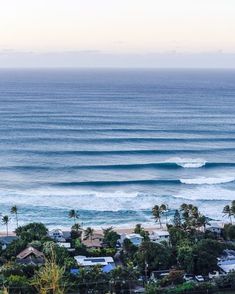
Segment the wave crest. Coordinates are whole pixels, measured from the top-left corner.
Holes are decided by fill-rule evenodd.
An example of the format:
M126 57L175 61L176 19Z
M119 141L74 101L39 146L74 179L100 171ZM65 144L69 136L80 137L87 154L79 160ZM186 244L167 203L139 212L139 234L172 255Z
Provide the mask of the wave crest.
M198 168L202 167L206 165L207 161L204 160L199 158L194 158L196 159L190 158L186 158L174 157L176 158L171 158L165 162L172 163L174 163L181 167L186 168Z
M227 183L235 181L235 177L222 177L218 178L214 177L206 178L208 177L199 177L201 178L185 179L180 179L180 182L184 184L203 185L211 185Z

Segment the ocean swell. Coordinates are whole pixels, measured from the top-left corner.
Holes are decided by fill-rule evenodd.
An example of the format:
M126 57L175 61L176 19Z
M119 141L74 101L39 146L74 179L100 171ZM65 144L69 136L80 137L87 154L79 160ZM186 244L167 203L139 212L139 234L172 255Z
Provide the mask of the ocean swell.
M197 185L209 185L222 184L231 182L235 181L235 177L207 177L199 177L201 178L184 179L180 179L180 181L182 184Z

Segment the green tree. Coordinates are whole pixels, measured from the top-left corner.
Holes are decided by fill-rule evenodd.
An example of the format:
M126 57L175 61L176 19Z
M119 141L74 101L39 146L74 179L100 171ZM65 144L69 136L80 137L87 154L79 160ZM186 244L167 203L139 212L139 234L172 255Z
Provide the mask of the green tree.
M103 229L104 239L103 238L103 243L107 245L108 247L112 248L116 248L117 241L120 239L120 235L112 229L114 228L112 227L110 227L106 229Z
M14 214L16 219L16 225L18 229L18 207L15 205L11 207L11 214Z
M94 235L94 229L90 228L92 227L87 227L85 231L84 232L84 238L85 240L90 239L91 243Z
M181 227L181 217L179 211L180 210L176 210L174 214L173 223L175 227Z
M226 205L225 207L224 205L223 212L224 216L227 216L229 219L231 224L232 224L232 220L233 212L232 207L231 209L230 205Z
M139 247L137 252L135 256L135 261L143 272L144 272L147 266L148 271L155 270L168 269L171 264L173 260L172 256L172 252L171 248L162 244L155 243L148 241L144 241Z
M56 294L64 294L65 292L66 280L64 275L65 271L65 267L63 267L59 266L56 262L56 258L55 254L52 248L51 256L48 260L47 258L45 265L40 268L36 273L32 281L32 284L37 290L40 294L45 294L49 293Z
M7 215L6 215L2 217L2 222L6 227L6 233L8 237L8 228L10 220L9 216Z
M158 221L160 226L162 229L162 224L161 220L162 212L161 207L157 205L155 205L152 209L153 218L154 218L157 223Z
M47 229L44 224L40 223L30 223L28 224L23 226L19 226L15 231L17 236L24 240L28 242L28 243L34 241L32 240L37 240L41 241L47 237L48 230Z

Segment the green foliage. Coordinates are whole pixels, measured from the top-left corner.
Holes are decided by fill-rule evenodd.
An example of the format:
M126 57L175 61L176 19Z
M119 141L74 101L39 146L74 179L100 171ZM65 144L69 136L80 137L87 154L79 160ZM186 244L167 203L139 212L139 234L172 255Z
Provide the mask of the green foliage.
M198 242L198 243L193 246L194 261L195 265L194 270L195 273L203 274L207 274L211 271L215 270L217 267L217 257L222 254L223 250L227 247L223 244L222 243L215 240L205 239Z
M139 234L142 236L144 241L149 241L149 232L144 230L144 228L140 225L142 224L136 224L136 226L134 230L134 233Z
M31 285L30 284L29 279L23 276L14 275L10 275L5 281L5 285L9 290L10 293L15 294L21 293L24 294L34 293L34 291Z
M147 263L148 269L149 271L153 270L168 269L172 262L172 252L171 248L163 245L147 241L143 241L138 249L137 253L135 255L135 260L141 270L144 271Z
M194 258L193 247L186 244L187 245L179 246L177 249L177 260L179 265L181 269L183 269L188 273L192 273L194 270Z
M230 224L226 224L224 227L224 233L227 240L235 240L235 225Z
M117 241L119 240L120 236L119 234L114 231L112 227L110 227L108 228L103 230L104 237L103 242L108 247L112 248L116 248Z
M174 214L173 223L175 227L181 227L182 222L181 224L181 218L180 214L178 210L176 210Z
M11 259L15 259L16 256L23 250L24 250L27 245L27 242L25 240L19 239L18 240L14 240L11 244L7 246L6 250L3 252L2 256L7 259L9 260Z
M53 253L55 256L55 262L60 266L64 266L66 259L68 263L69 254L66 248L62 247L60 247L55 243L52 241L48 241L43 244L43 252L48 259L52 258L51 254Z
M35 240L43 241L41 240L46 237L48 231L44 224L40 223L30 223L30 224L23 226L18 227L15 231L17 236L18 236L23 240L24 240L29 243Z
M182 228L171 226L170 227L169 225L168 230L170 237L170 243L175 247L179 245L186 240L187 241L189 240L189 236L188 232L184 231Z

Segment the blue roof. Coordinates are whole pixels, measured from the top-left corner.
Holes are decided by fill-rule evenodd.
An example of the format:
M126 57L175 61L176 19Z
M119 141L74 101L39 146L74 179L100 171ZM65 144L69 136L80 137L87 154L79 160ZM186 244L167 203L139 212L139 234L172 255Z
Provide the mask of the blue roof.
M79 273L79 269L70 269L70 273L74 275L80 274Z
M108 264L102 268L102 270L104 273L108 273L114 269L116 267L110 264Z

